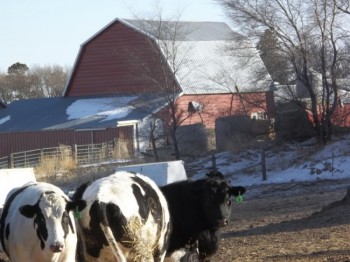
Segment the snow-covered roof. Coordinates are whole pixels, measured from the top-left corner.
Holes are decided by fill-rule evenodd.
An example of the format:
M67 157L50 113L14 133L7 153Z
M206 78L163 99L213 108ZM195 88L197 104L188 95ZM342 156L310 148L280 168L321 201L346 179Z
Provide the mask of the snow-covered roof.
M165 57L168 61L169 65L175 73L177 80L183 90L184 94L232 93L239 92L264 91L269 90L271 79L256 49L251 42L234 32L226 23L220 22L182 22L130 20L122 20L127 24L142 32L148 36L154 38L162 50Z
M58 129L101 129L115 127L133 121L139 121L162 108L165 104L164 98L153 94L152 97L144 97L148 95L127 95L115 97L67 97L45 98L22 100L15 101L8 105L4 110L0 110L0 132L21 131L53 130Z
M226 23L222 22L212 22L206 21L200 22L178 21L170 21L148 20L139 20L123 19L122 21L132 26L146 34L158 39L167 40L173 40L174 38L178 41L208 41L227 40L231 40L234 36L238 36L238 34L231 30L231 29Z
M180 61L184 61L188 57L186 66L177 68L177 78L185 94L229 93L244 92L268 90L271 81L267 73L263 75L264 79L258 76L266 69L255 49L251 46L246 49L228 49L233 46L231 41L224 41L219 40L215 41L199 41L193 42L187 41L179 43L179 53L176 58Z

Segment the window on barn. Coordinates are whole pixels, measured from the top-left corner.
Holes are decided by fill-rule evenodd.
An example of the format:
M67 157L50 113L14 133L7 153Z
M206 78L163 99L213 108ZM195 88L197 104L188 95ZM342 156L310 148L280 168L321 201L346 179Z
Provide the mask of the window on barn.
M192 101L188 103L188 112L192 113L201 112L202 112L203 108L203 105L200 103L196 101Z
M258 120L266 120L267 118L267 117L266 113L262 111L263 112L255 112L251 113L251 119Z

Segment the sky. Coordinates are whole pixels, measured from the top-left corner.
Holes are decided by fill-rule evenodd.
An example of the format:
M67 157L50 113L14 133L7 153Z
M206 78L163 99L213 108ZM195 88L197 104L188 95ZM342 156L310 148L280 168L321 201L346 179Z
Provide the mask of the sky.
M117 18L126 18L130 19L141 18L151 18L161 14L163 20L170 20L178 18L185 21L208 21L229 22L221 6L213 0L37 0L33 1L27 0L0 0L0 72L7 72L8 67L17 62L25 64L30 68L34 66L59 65L65 67L73 66L81 44L87 40L105 26Z

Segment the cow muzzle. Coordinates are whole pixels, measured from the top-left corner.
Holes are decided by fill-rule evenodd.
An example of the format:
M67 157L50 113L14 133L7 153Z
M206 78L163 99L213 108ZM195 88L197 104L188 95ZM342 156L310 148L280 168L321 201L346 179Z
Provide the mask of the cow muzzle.
M229 222L228 219L221 219L220 221L219 219L217 223L219 227L223 227L228 225Z
M60 242L55 242L51 244L49 248L50 248L50 251L54 252L52 253L57 253L62 252L64 248L64 244Z

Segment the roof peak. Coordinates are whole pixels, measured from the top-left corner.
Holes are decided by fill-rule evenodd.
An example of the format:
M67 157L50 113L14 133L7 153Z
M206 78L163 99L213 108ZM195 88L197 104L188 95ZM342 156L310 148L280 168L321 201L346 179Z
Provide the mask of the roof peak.
M233 31L225 22L203 21L184 21L148 20L144 20L122 19L122 21L158 39L165 40L193 41L208 41L227 40L231 40L237 33Z

